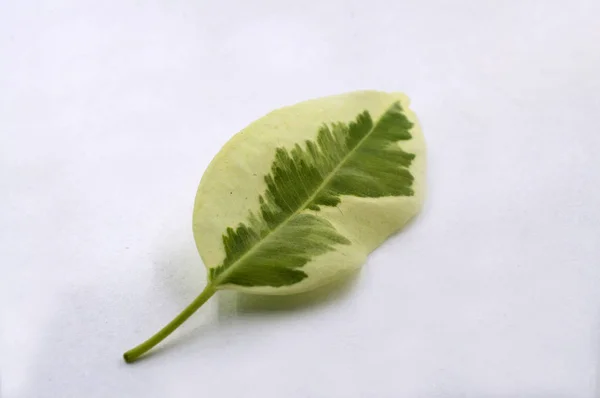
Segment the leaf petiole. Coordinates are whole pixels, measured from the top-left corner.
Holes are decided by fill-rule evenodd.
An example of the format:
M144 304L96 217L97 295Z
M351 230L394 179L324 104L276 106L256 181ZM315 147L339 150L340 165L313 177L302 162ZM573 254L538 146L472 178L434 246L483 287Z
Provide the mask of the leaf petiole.
M199 295L178 315L169 323L147 340L123 354L125 362L130 363L134 362L141 356L151 349L172 333L174 331L182 324L211 297L217 290L209 283Z

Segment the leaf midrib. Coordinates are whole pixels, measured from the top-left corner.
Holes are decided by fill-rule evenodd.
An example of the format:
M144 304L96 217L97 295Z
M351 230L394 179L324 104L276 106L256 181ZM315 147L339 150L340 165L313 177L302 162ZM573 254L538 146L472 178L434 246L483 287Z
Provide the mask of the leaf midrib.
M266 241L269 237L280 229L296 216L306 209L306 206L314 200L324 187L326 187L333 177L356 151L370 136L380 123L382 118L394 104L391 104L382 115L365 136L359 140L355 147L346 154L339 163L329 174L317 188L314 192L297 210L287 217L275 228L269 231L261 240L245 253L237 260L229 266L226 270L222 272L220 276L211 282L214 286L214 287L218 289L220 285L219 280L223 280L235 267L236 264L240 263L260 247L262 243Z

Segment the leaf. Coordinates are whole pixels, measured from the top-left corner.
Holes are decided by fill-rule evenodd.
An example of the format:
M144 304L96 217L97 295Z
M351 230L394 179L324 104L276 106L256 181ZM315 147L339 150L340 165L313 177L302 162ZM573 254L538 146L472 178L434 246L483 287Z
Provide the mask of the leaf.
M420 210L424 195L425 145L414 115L408 108L408 99L402 94L365 91L312 100L277 110L256 121L232 138L215 157L203 175L196 197L193 219L194 237L200 254L208 270L208 284L196 299L159 332L124 354L126 362L132 362L156 345L183 323L219 289L230 289L263 294L289 294L313 289L360 267L369 253L400 228Z
M310 210L318 212L322 206L338 206L341 194L373 198L385 196L410 196L414 194L411 186L414 179L408 168L415 157L392 144L411 138L410 130L413 125L406 117L399 102L394 102L375 125L368 111L360 113L354 122L347 124L340 122L320 127L315 141L306 140L303 149L298 143L289 151L284 148L277 148L270 173L265 178L267 189L258 199L260 206L259 216L249 213L249 226L241 222L235 231L230 227L222 237L226 255L221 265L210 270L210 279L215 286L230 284L246 286L270 286L277 287L294 284L306 278L307 274L297 269L315 257L335 249L335 245L352 243L327 220L304 211Z

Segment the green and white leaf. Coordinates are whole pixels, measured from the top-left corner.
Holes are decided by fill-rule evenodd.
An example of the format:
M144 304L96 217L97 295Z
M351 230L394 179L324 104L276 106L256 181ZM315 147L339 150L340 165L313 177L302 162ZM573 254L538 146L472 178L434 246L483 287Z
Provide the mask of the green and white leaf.
M210 164L203 177L197 192L193 221L196 244L209 273L210 284L217 289L230 288L254 293L287 294L313 289L361 266L369 253L400 228L420 210L424 196L425 144L415 116L408 108L408 100L403 94L364 91L312 100L277 110L256 121L232 138Z
M205 172L197 192L193 219L194 235L198 249L208 270L209 282L201 293L176 317L148 339L123 354L125 362L133 362L157 345L181 325L219 289L230 288L254 293L287 294L313 289L361 266L369 253L400 228L420 210L424 196L425 144L415 116L408 108L408 100L403 94L365 91L313 100L277 110L253 123L230 140L213 160Z

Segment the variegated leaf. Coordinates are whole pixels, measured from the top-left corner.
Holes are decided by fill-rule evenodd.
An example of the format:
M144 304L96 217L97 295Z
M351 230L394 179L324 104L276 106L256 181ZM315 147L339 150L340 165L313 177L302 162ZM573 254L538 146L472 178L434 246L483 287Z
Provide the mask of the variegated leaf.
M233 289L262 294L289 294L312 289L360 267L369 253L400 228L420 210L424 195L425 145L414 114L408 108L408 99L402 94L365 91L312 100L277 110L253 123L230 140L211 162L199 185L193 215L193 228L197 247L208 270L208 284L198 297L172 321L146 341L124 354L126 362L133 362L175 330L219 289Z
M209 270L210 281L217 288L232 288L251 292L283 294L311 289L361 265L369 252L400 227L418 211L423 197L424 146L422 137L404 95L376 92L360 92L314 100L278 110L252 124L233 138L213 161L206 172L199 187L194 214L194 230L198 248Z

